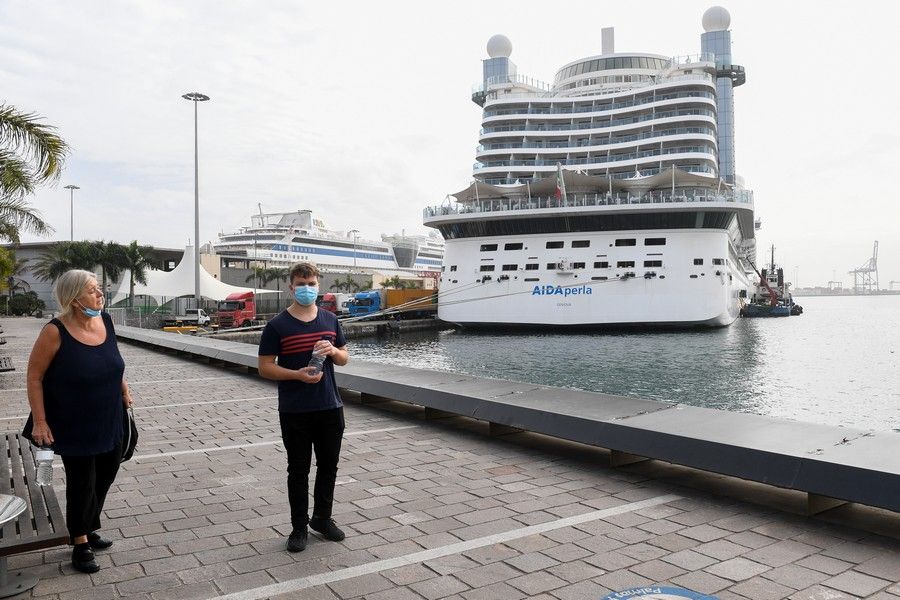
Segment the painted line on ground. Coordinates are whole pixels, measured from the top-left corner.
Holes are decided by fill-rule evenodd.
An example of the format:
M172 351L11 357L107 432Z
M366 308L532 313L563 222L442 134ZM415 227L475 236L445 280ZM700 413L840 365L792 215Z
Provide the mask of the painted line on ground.
M132 460L137 461L159 458L194 454L209 453L230 450L270 446L283 443L281 439L252 443L213 447L209 447L144 455L135 455ZM344 437L364 435L410 429L419 427L417 425L411 425L376 429L355 431L344 433Z
M198 381L203 381L225 379L231 378L233 376L216 376L214 377L186 378L182 379L168 379L139 381L129 381L128 385L152 384L165 383L176 383ZM27 388L14 388L10 389L0 389L0 392L18 392L27 391Z
M199 406L250 401L263 400L270 400L277 399L277 396L265 396L261 397L244 398L194 402L182 403L175 403L158 405L142 406L134 406L135 411L151 410L158 409L191 406ZM0 422L14 420L22 420L27 419L28 414L9 417L0 418Z
M573 516L546 523L535 525L413 553L403 556L373 562L329 572L294 579L229 594L216 596L220 600L256 600L294 593L313 587L420 563L451 555L458 554L483 547L514 540L631 512L679 500L682 497L675 495L665 495Z

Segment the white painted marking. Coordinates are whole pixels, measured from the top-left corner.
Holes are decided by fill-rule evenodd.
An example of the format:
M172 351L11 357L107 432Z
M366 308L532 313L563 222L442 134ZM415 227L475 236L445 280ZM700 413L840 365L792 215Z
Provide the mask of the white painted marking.
M137 461L165 457L177 456L191 454L209 453L228 450L254 448L282 444L282 439L253 443L213 447L209 447L144 455L134 455L133 460ZM355 436L417 428L417 425L411 425L377 429L348 432L344 433L344 437Z
M134 410L150 410L168 408L191 406L198 406L231 403L261 400L268 400L277 399L277 396L265 396L261 397L228 399L208 401L154 405L146 406L134 406ZM0 418L0 421L19 420L27 419L28 415L19 415L17 416Z
M221 596L218 596L219 600L257 600L291 593L317 586L419 563L488 546L581 524L647 508L679 500L681 496L671 495L664 495L645 500L599 510L540 524L426 550L394 558L371 562L361 565L294 579Z
M214 377L186 378L182 379L168 379L139 381L129 381L128 384L131 385L166 383L174 383L198 381L203 381L225 379L231 378L231 376L216 376ZM0 392L18 392L27 391L27 388L13 388L9 389L0 389Z

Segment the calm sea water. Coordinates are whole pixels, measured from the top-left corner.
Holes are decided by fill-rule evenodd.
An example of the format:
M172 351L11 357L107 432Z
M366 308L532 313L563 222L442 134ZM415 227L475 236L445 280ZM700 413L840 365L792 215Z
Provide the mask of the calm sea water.
M867 297L806 297L797 299L806 311L799 317L771 319L740 319L728 328L701 331L567 334L505 334L458 331L431 332L349 342L353 356L379 362L638 397L829 424L880 430L900 430L900 296Z

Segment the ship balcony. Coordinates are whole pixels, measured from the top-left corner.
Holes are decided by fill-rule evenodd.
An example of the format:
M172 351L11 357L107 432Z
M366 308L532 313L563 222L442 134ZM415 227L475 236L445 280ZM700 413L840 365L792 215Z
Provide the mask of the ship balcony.
M641 101L634 101L615 103L607 106L570 108L566 110L534 107L522 110L510 109L503 109L485 110L483 114L483 124L517 118L540 118L544 119L571 118L575 115L578 119L593 116L608 116L612 114L627 112L635 112L635 108L648 111L655 108L660 108L691 103L701 103L712 107L716 106L716 95L709 92L685 92L674 94L666 94L655 98L651 98Z
M577 166L584 170L602 170L611 165L618 167L634 166L638 169L641 164L655 163L664 157L667 162L676 161L706 160L715 164L717 160L717 154L714 148L706 148L695 146L665 149L661 152L657 151L644 152L608 157L597 157L563 160L550 159L546 160L510 160L492 161L487 164L476 162L473 166L473 172L486 177L493 174L504 174L510 172L526 172L531 173L550 172L555 170L558 163L565 167Z
M652 124L656 126L687 121L697 121L717 125L715 110L699 109L682 110L643 114L639 116L592 123L559 124L531 123L517 123L484 127L479 130L479 135L482 140L492 137L508 137L512 134L530 136L544 136L567 132L582 134L596 133L601 130L605 133L626 130L639 123L641 127Z
M666 141L697 140L706 140L716 145L717 139L716 129L707 127L680 127L678 128L646 132L645 133L612 138L605 136L599 139L580 139L573 142L566 141L526 142L513 143L505 142L482 144L476 147L476 159L485 156L508 155L515 152L532 150L539 151L568 152L584 152L599 148L610 149L617 147L626 147L645 140L664 138L673 138Z
M555 216L576 217L580 215L597 214L633 213L643 211L734 212L738 214L740 226L745 238L752 238L754 234L754 203L752 189L722 190L700 187L645 191L590 193L585 194L567 193L563 199L552 196L522 196L498 198L485 198L478 200L427 207L423 211L423 224L430 227L469 221L490 220L522 219Z

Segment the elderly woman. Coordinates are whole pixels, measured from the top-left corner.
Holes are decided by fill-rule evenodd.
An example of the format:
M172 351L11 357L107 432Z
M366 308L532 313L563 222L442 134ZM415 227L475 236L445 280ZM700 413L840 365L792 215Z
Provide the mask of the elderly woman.
M105 499L118 471L122 453L123 407L131 406L132 400L124 376L124 362L119 352L112 323L108 314L102 312L103 294L93 273L81 270L69 270L56 281L54 293L61 312L40 333L31 352L27 372L27 391L32 413L24 433L38 446L49 446L61 456L66 472L67 527L73 544L72 565L79 571L90 573L100 570L92 551L109 548L112 544L97 533Z

